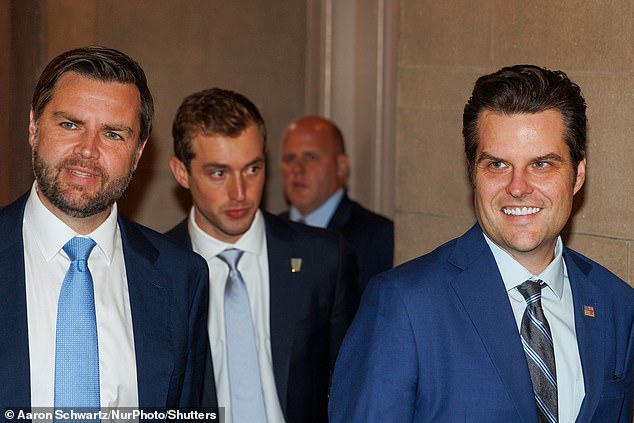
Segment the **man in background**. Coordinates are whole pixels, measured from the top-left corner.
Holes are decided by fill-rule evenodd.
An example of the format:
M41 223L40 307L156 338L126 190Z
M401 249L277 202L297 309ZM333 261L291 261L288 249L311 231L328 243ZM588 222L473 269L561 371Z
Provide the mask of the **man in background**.
M87 47L69 51L54 58L42 72L33 96L30 113L29 134L35 180L30 192L0 211L0 334L6 344L0 354L0 407L38 407L57 408L80 407L96 410L103 407L184 408L199 406L205 357L209 354L205 330L208 305L208 273L203 259L174 245L161 235L119 216L116 202L125 190L140 159L149 136L154 107L143 70L134 60L117 50L101 47Z
M288 422L326 422L328 393L331 373L340 344L354 314L358 302L357 285L352 259L340 234L289 222L259 210L265 179L266 126L257 107L243 95L231 91L215 88L195 93L185 98L178 110L173 125L174 152L170 165L176 181L191 193L193 205L188 217L168 233L172 239L198 253L207 260L210 274L210 311L208 327L214 374L206 381L216 390L219 405L226 408L227 423Z
M634 336L634 290L599 264L564 246L559 234L570 218L574 196L583 186L586 174L586 105L579 87L562 72L519 64L479 78L463 113L463 134L477 222L468 232L433 251L380 276L370 284L341 350L333 379L330 408L331 422L446 422L469 421L504 422L632 422Z
M328 119L318 116L305 116L291 123L284 136L282 148L282 172L284 193L290 204L290 210L282 214L284 218L322 228L334 229L340 231L355 253L362 290L372 276L391 268L393 264L394 230L392 221L366 209L348 197L345 188L349 172L349 159L345 151L343 136L338 127Z

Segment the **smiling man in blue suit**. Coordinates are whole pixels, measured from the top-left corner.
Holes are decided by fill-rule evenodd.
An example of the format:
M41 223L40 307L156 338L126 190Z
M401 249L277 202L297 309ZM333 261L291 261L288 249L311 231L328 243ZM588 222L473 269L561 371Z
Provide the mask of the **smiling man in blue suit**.
M335 369L329 409L332 422L448 422L469 421L492 422L632 422L634 332L634 290L600 265L563 245L559 234L570 217L574 195L582 188L586 173L586 105L579 88L563 73L529 65L507 67L478 79L463 113L463 134L478 223L462 236L369 282L358 313L342 346Z
M0 410L9 407L88 407L95 409L106 407L181 408L198 406L202 389L202 377L208 346L205 332L208 304L207 266L201 258L171 243L165 237L117 214L117 202L129 183L150 133L154 105L143 70L135 61L117 50L100 47L86 47L66 52L53 59L45 68L36 87L31 106L29 133L35 181L29 193L0 211L0 336L9 343L0 351Z

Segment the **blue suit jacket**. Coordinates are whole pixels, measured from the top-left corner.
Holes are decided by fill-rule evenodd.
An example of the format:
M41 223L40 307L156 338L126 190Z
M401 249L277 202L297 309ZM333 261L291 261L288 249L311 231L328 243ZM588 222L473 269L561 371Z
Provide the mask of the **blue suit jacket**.
M206 332L208 309L208 273L206 263L200 257L177 246L158 233L119 216L118 221L121 232L129 292L136 360L139 407L176 408L199 407L205 357L209 353ZM0 337L6 345L0 349L0 410L6 407L30 407L30 374L22 222L27 195L0 211Z
M270 325L273 368L278 397L287 423L327 422L327 402L330 377L340 345L352 319L358 304L357 282L353 264L352 253L346 249L341 235L320 229L285 221L263 211L268 255L270 294ZM186 219L166 234L179 243L191 249L191 239L188 232ZM290 263L290 258L302 258L301 271L292 273ZM210 373L208 381L212 385L207 392L213 391L214 378Z
M485 241L479 226L475 225L470 231L427 255L418 258L374 279L366 289L359 310L342 346L336 366L330 400L331 422L457 422L461 421L494 422L537 422L536 410L528 368L510 302L493 256ZM573 295L576 332L583 371L586 393L577 422L632 422L634 335L634 290L604 268L572 250L564 249L564 256ZM595 317L584 316L583 305L594 307Z
M385 217L372 212L351 199L345 193L328 224L327 229L339 230L355 254L358 270L360 286L360 291L364 290L370 278L384 271L391 269L393 265L394 241L394 229L393 222ZM279 215L288 220L290 215L287 211Z

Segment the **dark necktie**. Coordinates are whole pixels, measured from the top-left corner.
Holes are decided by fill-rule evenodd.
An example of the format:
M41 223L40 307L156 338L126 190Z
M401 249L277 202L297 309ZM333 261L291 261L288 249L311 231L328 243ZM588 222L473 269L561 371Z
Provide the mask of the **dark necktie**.
M541 292L544 281L527 280L517 288L526 300L527 306L522 319L520 332L523 346L527 360L537 406L539 422L556 423L558 418L557 385L553 341L550 328L543 311L541 300Z
M266 422L266 414L263 396L258 357L248 295L244 281L237 267L243 251L236 249L227 249L217 256L229 266L229 272L225 286L224 307L227 353L227 358L232 420L233 423L249 423Z
M89 408L93 411L98 411L100 404L99 368L99 359L93 281L87 262L89 256L96 243L91 238L74 237L62 247L72 261L63 282L58 302L56 332L54 408L71 407Z

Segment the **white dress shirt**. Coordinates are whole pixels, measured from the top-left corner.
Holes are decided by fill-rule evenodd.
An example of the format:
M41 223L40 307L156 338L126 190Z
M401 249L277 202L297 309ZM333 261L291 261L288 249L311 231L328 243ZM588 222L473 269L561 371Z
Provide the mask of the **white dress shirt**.
M54 384L57 306L62 283L70 265L70 260L62 248L68 240L78 235L48 210L38 197L35 183L26 204L23 225L30 365L31 403L32 407L52 407L54 403ZM138 406L137 377L131 314L121 236L117 221L117 207L115 203L107 220L87 236L97 243L88 260L88 266L93 278L99 353L100 395L101 407Z
M485 239L494 256L506 288L519 332L523 315L526 308L526 301L517 288L521 284L528 279L544 281L548 286L542 290L542 307L551 329L554 345L555 364L558 388L558 411L560 423L575 422L585 395L583 374L576 335L573 298L566 266L562 256L563 244L560 236L557 240L554 259L540 275L533 275L510 255L494 243L485 234Z
M297 222L301 221L310 226L322 228L326 228L340 203L342 198L343 198L344 192L343 188L340 188L325 202L321 206L304 217L296 207L291 206L289 210L289 217L291 221Z
M244 252L238 264L238 269L242 275L247 289L254 328L266 414L269 422L285 422L277 393L273 369L270 336L270 293L268 260L265 229L262 213L258 210L250 229L233 245L219 241L203 231L195 222L195 211L192 207L188 221L188 229L192 242L193 250L204 258L208 262L210 294L208 328L219 407L226 407L225 415L226 423L231 423L231 403L229 387L224 312L224 292L229 269L226 263L216 256L227 248L236 248Z

